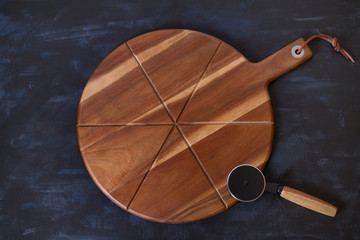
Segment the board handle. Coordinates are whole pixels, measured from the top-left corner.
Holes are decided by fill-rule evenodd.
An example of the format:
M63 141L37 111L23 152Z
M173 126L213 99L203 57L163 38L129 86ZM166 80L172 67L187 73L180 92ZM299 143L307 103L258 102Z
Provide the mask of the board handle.
M310 195L295 189L285 186L284 186L280 194L280 196L292 202L301 206L322 214L333 217L335 216L338 208L322 200Z
M300 54L294 54L294 51L302 45L306 41L302 38L300 38L295 41L284 47L258 63L254 63L253 66L258 69L261 69L260 77L264 82L266 86L272 81L284 74L300 65L308 60L312 57L312 53L309 47L306 45L303 50Z

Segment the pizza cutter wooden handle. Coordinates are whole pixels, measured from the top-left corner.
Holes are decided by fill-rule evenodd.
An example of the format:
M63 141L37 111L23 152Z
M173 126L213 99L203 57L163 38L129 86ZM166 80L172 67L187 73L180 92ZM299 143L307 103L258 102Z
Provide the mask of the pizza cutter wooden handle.
M310 195L295 189L285 186L284 186L280 195L282 197L292 202L301 206L322 214L333 217L335 216L338 208L322 200Z

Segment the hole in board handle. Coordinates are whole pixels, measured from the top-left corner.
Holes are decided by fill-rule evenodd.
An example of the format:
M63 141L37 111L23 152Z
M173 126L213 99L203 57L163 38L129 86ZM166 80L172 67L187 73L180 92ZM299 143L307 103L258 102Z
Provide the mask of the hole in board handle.
M305 50L306 49L302 49L302 50L299 54L298 51L300 49L300 45L296 45L291 49L291 53L293 57L299 59L297 58L302 58L304 56Z

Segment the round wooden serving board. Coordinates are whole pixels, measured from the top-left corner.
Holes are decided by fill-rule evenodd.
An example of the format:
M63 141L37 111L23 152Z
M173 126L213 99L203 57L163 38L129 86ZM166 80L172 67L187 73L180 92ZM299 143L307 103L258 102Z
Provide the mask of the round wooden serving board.
M224 211L237 202L230 194L227 187L227 176L234 167L241 164L251 164L263 170L270 155L273 137L273 119L271 103L266 86L274 79L309 59L312 55L309 48L305 47L305 55L301 58L294 58L291 53L292 46L303 44L303 39L299 39L258 63L251 63L235 49L218 39L209 35L194 31L179 29L154 31L137 37L121 45L109 54L94 71L85 88L80 101L77 124L78 138L81 153L89 173L99 188L116 204L133 214L154 221L170 223L182 223L204 219Z

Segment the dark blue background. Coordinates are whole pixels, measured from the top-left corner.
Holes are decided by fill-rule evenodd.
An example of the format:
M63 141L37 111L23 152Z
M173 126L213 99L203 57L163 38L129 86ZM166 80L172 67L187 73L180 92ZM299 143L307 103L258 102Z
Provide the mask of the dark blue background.
M360 239L360 97L360 72L359 63L352 64L340 54L333 51L331 45L319 39L309 44L315 56L310 61L276 80L269 88L274 110L275 134L273 149L265 174L269 180L276 180L281 176L284 183L318 196L338 206L340 210L334 219L304 209L270 194L266 194L256 202L237 204L229 210L207 220L181 225L160 224L138 218L117 207L98 190L84 167L78 148L76 130L77 107L83 89L93 70L106 55L120 44L142 33L163 28L187 28L211 34L234 46L251 61L259 61L267 56L300 37L306 38L319 31L340 38L340 44L352 54L354 58L360 60L360 2L356 0L350 1L325 0L268 1L254 0L244 1L228 0L176 1L162 0L140 1L62 1L41 0L37 1L0 1L0 8L0 204L0 239L217 239Z

